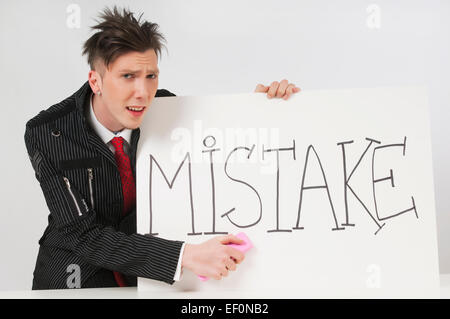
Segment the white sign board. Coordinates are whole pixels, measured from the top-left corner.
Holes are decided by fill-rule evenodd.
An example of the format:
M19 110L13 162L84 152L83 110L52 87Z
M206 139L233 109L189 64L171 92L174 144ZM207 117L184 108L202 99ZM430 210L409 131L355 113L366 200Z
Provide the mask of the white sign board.
M207 292L212 297L258 296L271 298L278 297L438 297L439 278L429 119L426 91L419 87L300 92L288 100L268 99L265 94L250 94L194 97L168 97L155 99L142 126L137 162L138 232L193 243L200 243L220 234L245 232L255 245L239 268L220 281L211 280L204 282L188 271L183 272L182 280L172 285L143 278L138 281L139 290L150 290L160 292Z

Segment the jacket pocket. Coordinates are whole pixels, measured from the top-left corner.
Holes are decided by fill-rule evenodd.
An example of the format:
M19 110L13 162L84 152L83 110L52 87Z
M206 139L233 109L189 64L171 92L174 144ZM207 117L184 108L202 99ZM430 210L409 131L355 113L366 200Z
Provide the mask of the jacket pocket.
M68 170L84 168L86 169L90 168L101 167L102 165L102 161L101 157L92 157L90 158L83 158L67 160L61 160L59 163L59 168L62 170Z
M96 174L97 170L93 167L73 167L67 170L61 171L61 175L63 176L64 182L69 194L73 202L74 189L77 191L81 198L84 198L90 209L94 210L96 205L95 204L95 182Z
M95 209L94 201L93 186L93 181L94 177L93 168L88 168L87 170L88 174L89 192L90 195L91 209Z
M50 217L54 222L57 228L66 226L77 222L81 219L87 218L92 214L87 214L89 210L88 206L78 190L74 185L73 180L65 175L52 175L41 182L41 185L47 205L50 211Z
M87 206L86 202L79 194L71 185L69 179L63 175L63 179L65 183L67 190L69 194L69 198L73 204L78 214L78 216L83 216L83 214L88 212L89 210L88 206Z

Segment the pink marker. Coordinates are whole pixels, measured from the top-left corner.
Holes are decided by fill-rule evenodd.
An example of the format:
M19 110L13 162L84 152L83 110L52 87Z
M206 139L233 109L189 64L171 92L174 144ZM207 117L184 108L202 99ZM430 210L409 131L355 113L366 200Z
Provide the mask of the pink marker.
M244 241L244 243L242 244L227 244L245 253L246 252L253 247L253 245L249 238L247 237L245 233L241 232L235 236ZM200 280L205 281L207 281L209 278L202 276L199 275Z

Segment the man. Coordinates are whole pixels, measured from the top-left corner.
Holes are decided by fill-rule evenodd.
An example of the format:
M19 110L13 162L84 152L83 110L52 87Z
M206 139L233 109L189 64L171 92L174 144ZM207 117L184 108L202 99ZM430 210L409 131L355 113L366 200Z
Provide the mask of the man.
M244 258L243 253L225 244L231 243L242 244L241 240L232 235L215 237L201 244L194 245L136 233L136 214L135 163L140 124L154 97L173 96L171 92L158 89L158 57L161 52L163 37L158 31L158 26L135 18L130 11L115 9L102 12L100 23L92 28L98 31L85 42L84 49L91 69L86 83L70 97L40 113L26 124L25 141L30 159L50 210L47 227L39 242L40 246L35 269L32 289L50 289L131 286L136 286L136 277L145 277L169 283L179 280L183 269L188 269L196 274L219 280L235 269ZM274 82L270 86L258 85L254 92L266 92L269 97L287 98L301 89L283 79L282 83Z

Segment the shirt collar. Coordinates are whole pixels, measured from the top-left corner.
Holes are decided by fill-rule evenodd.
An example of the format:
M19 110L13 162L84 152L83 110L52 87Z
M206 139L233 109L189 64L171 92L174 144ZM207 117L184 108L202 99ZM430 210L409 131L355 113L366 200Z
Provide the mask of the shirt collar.
M102 140L106 144L110 142L114 137L123 137L128 144L130 144L132 130L126 128L119 132L112 132L103 126L97 119L93 110L92 100L93 98L93 94L92 92L90 99L89 113L87 118L90 125L97 134Z

